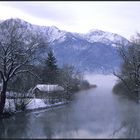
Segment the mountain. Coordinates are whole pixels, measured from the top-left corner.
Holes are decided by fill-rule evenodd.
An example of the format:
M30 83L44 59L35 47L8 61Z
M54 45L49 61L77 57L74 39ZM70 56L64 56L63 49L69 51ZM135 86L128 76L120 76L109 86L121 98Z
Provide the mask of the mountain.
M53 49L58 61L60 65L67 64L67 63L72 64L80 69L80 70L88 72L98 72L108 73L112 72L113 69L118 69L121 62L121 60L118 54L117 50L118 45L116 45L123 42L126 44L125 45L130 42L129 41L123 37L117 34L106 32L99 30L91 30L87 33L85 34L81 34L68 32L61 30L54 26L50 26L52 27L47 27L46 33L48 40L49 46Z
M0 25L6 23L4 22L9 22L11 25L15 23L20 25L29 30L28 31L28 32L32 32L33 34L40 33L40 35L46 43L50 48L52 48L60 66L64 64L69 64L73 65L82 71L87 72L100 72L109 73L114 69L119 68L119 66L121 62L121 60L117 52L118 46L117 44L124 42L125 44L129 43L129 41L120 35L95 29L90 30L89 32L85 34L68 32L63 30L61 30L54 26L43 26L33 25L23 20L19 19L8 19L10 20L3 21ZM45 50L41 48L39 53L37 55L41 56L41 60L47 56L47 47Z

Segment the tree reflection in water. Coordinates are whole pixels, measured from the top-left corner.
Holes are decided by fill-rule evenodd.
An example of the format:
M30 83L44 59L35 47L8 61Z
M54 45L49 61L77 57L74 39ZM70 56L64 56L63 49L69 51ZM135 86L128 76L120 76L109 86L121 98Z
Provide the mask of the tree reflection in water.
M0 138L24 138L26 135L26 131L28 127L29 118L25 117L24 119L21 115L16 116L18 117L14 116L10 118L0 120Z
M118 120L120 120L120 126L116 129L114 130L113 135L114 137L118 136L116 137L123 138L140 138L140 105L136 103L133 101L123 98L120 97L119 100L120 107L118 113L119 113L119 117Z

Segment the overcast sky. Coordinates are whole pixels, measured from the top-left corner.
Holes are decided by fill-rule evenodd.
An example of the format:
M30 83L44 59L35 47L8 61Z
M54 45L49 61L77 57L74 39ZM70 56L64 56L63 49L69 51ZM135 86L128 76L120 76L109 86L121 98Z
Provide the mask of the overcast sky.
M24 20L34 24L41 25L51 26L53 25L63 30L68 30L66 31L85 33L89 31L91 29L98 29L115 33L117 33L129 39L131 38L129 37L133 35L137 32L140 32L140 2L136 2L132 1L128 2L115 1L117 2L101 1L97 2L91 1L86 2L86 1L81 2L79 1L61 1L55 2L57 1L52 1L32 2L34 1L26 2L25 1L19 2L21 1L15 2L7 2L1 1L0 4L0 20L11 18L20 18Z

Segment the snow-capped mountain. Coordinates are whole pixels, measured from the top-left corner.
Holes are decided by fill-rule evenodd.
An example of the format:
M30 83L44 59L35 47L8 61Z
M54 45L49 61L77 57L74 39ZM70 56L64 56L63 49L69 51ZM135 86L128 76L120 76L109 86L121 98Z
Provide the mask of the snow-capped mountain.
M118 68L121 61L119 56L117 52L117 48L118 44L122 42L126 44L130 42L129 41L120 35L95 29L90 30L89 32L85 34L68 32L63 30L61 30L54 26L40 26L31 24L23 20L19 19L10 19L0 23L0 26L6 22L9 22L11 26L15 23L24 26L24 28L28 29L28 32L32 32L32 34L34 34L39 33L40 35L46 43L46 45L52 48L58 61L59 66L60 65L67 64L71 64L84 71L88 71L92 72L99 71L109 72L115 68ZM40 49L39 56L42 56L42 58L47 56L47 47L46 48L45 50Z
M122 43L120 42L126 39L121 36L114 33L107 32L95 29L93 29L91 30L86 34L83 35L83 39L85 39L89 42L93 43L95 42L99 42L104 43L108 45L113 45L114 47L117 46L118 43Z

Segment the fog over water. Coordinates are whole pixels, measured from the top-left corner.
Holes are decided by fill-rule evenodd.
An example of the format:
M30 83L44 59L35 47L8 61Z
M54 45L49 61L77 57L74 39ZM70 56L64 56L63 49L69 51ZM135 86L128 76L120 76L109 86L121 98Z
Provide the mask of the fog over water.
M115 76L111 74L109 75L95 74L87 74L86 76L85 74L85 79L89 81L89 83L94 84L95 84L99 87L112 88L112 86L114 86L117 81L117 77L115 77Z
M112 75L87 75L86 77L92 84L96 84L98 87L87 90L81 91L76 94L73 102L69 104L62 107L58 107L54 109L40 111L18 115L15 117L8 119L2 121L2 128L0 132L0 137L21 138L140 138L140 109L139 105L131 101L121 97L117 96L112 93L112 88L115 83L117 78Z

